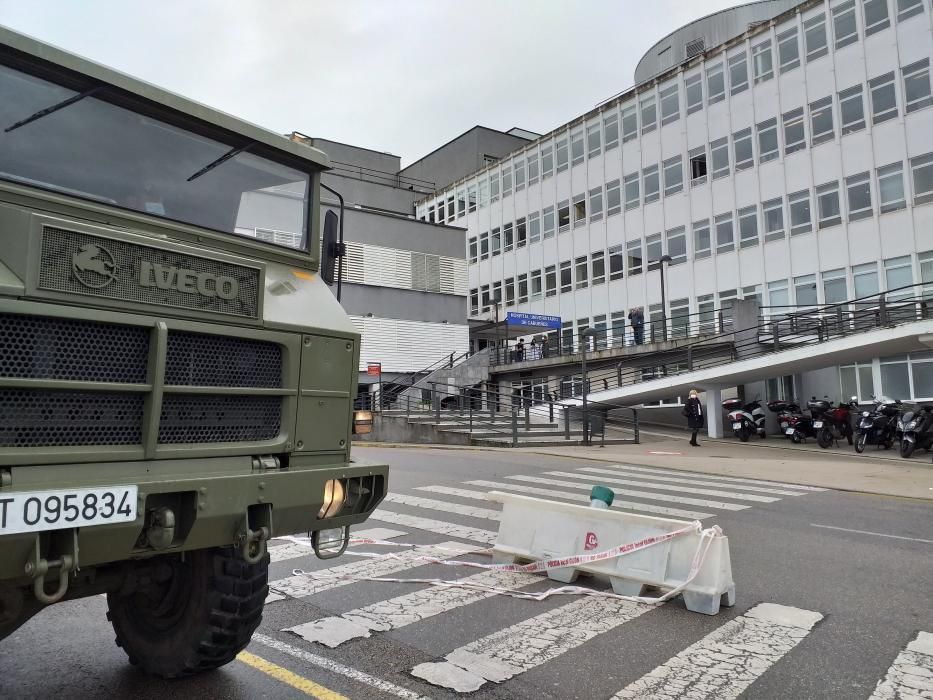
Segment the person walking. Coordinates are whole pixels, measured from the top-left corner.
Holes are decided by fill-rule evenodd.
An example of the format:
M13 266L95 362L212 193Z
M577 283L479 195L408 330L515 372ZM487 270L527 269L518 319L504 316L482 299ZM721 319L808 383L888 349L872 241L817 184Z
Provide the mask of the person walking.
M689 397L685 405L683 412L688 422L688 426L692 432L691 439L689 444L693 446L700 446L697 440L698 431L703 427L704 419L701 402L698 397L698 393L696 389L691 389L689 393Z

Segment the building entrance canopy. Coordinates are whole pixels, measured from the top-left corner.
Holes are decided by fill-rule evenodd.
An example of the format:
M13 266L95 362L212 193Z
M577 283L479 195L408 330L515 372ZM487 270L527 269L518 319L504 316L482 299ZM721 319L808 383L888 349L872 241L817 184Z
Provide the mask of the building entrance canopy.
M507 312L505 319L485 322L470 322L470 338L492 341L517 338L531 335L544 334L555 331L559 331L561 327L561 317L553 316L515 312Z

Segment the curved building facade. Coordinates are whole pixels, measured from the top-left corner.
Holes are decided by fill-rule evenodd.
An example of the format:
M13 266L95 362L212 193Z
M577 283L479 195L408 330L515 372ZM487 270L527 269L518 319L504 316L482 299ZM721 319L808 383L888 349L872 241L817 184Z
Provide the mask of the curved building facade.
M739 33L660 74L416 205L416 216L466 228L471 318L488 318L491 301L498 298L507 310L560 316L564 340L591 326L611 337L625 327L628 310L643 306L647 320L661 316L660 257L668 254L666 317L712 313L743 298L755 298L765 307L830 303L921 282L933 285L933 92L930 87L933 34L930 0L812 0L775 13L788 3L756 3L722 14ZM887 358L790 379L798 397L889 393L903 399L933 399L933 354ZM748 29L745 13L760 10L772 16ZM687 38L686 27L664 39ZM646 57L639 68L652 72ZM696 28L717 16L687 26Z

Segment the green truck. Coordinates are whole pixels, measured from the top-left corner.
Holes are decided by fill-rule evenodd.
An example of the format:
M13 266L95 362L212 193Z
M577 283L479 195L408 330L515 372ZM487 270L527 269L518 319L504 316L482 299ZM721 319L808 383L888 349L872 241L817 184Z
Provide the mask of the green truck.
M330 165L325 153L0 27L0 640L50 603L105 593L116 640L134 665L159 676L177 677L217 667L231 661L257 629L268 590L269 539L276 536L310 532L315 551L325 558L343 553L351 525L364 521L387 493L388 467L351 459L352 399L356 393L360 338L328 286L340 249L334 212L321 217L320 174Z

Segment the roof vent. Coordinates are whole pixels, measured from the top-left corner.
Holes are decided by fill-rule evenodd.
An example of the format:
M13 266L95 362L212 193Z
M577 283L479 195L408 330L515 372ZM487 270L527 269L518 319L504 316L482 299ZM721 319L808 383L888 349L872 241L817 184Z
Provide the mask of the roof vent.
M686 57L691 58L702 53L705 49L705 40L703 36L692 40L686 43L685 48Z

